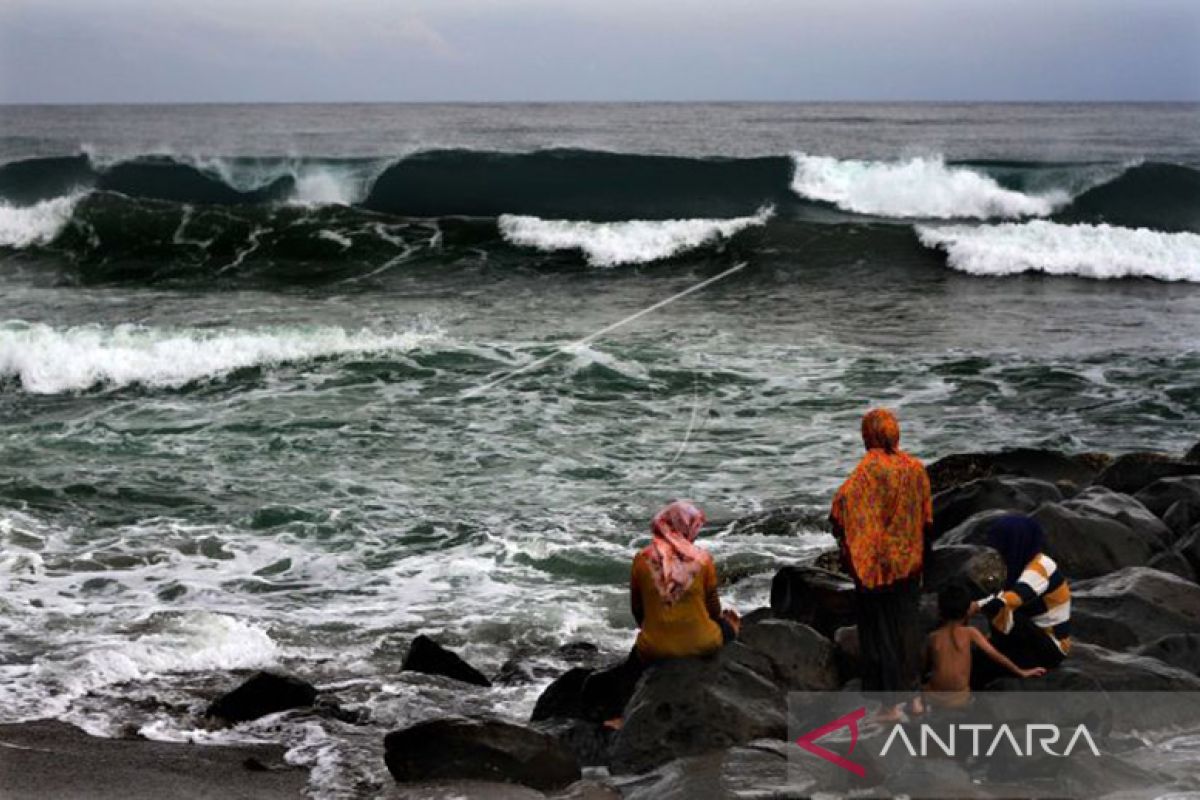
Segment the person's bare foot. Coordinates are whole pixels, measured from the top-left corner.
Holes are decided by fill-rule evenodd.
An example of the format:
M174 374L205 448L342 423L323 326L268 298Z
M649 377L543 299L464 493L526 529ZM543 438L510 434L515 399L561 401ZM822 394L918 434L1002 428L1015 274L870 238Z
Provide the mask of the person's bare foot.
M909 704L909 713L913 716L922 716L928 711L921 696L917 696L912 699Z
M604 722L603 727L610 730L617 731L621 730L623 726L623 717L615 717Z

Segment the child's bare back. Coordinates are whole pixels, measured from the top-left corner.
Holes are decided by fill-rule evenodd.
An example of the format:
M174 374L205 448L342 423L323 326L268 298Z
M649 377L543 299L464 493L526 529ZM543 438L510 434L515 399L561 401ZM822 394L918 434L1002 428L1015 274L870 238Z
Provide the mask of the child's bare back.
M971 651L974 638L971 634L979 635L978 630L959 624L950 624L939 628L928 635L926 644L928 664L931 675L925 686L926 691L937 692L961 692L969 688L971 672Z

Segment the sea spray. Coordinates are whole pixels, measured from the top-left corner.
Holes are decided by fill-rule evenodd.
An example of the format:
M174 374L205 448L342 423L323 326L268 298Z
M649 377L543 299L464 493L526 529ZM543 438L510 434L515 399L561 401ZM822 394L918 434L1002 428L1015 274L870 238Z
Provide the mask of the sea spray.
M1099 279L1142 277L1168 281L1200 282L1200 235L1189 233L1170 233L1105 225L1066 225L1040 220L1023 223L970 226L918 227L918 236L924 246L944 250L950 267L972 275L999 276L1031 272Z

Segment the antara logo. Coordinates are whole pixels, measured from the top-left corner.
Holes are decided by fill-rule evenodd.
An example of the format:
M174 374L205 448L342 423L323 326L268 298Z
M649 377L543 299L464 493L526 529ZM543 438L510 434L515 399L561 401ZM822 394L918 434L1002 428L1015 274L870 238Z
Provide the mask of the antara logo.
M1024 737L1018 737L1009 725L973 724L947 725L944 738L940 737L932 726L926 723L920 726L919 748L914 746L903 726L896 725L889 735L880 753L881 757L886 756L896 741L900 741L912 757L929 755L931 741L946 756L955 756L960 734L969 734L971 748L963 754L975 757L992 757L1002 749L1019 757L1040 755L1034 744L1040 746L1041 753L1057 757L1070 757L1081 739L1094 756L1099 757L1100 753L1086 726L1082 724L1077 725L1061 753L1051 747L1064 738L1062 729L1057 725L1049 723L1030 723L1024 726ZM987 735L994 731L987 749L983 750L980 745L989 741ZM1023 738L1025 748L1020 747Z
M1068 739L1059 725L1048 723L1031 723L1021 726L1024 736L1020 736L1007 724L952 724L945 727L942 735L929 723L921 723L915 746L905 726L895 725L886 739L878 756L886 757L894 746L904 748L911 757L927 757L933 750L931 743L943 754L952 757L959 753L959 738L969 739L970 745L960 754L981 757L1012 754L1019 757L1029 757L1043 753L1057 757L1069 757L1082 742L1093 756L1100 757L1100 752L1086 726L1081 724L1074 728ZM799 737L795 742L800 748L860 777L865 777L866 770L864 766L817 744L816 741L843 727L850 731L850 746L846 755L852 755L859 738L859 722L866 716L866 708L859 708ZM1061 740L1067 742L1061 751L1054 748Z

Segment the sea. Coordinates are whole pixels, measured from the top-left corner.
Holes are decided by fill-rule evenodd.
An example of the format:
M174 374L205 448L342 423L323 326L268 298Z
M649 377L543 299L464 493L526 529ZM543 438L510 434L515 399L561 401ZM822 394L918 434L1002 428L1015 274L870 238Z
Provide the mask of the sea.
M382 732L453 711L525 720L540 690L568 664L560 646L585 641L616 657L632 644L628 568L656 510L675 497L694 500L713 522L705 541L725 574L724 600L746 612L766 602L772 572L829 546L824 520L832 491L861 454L858 420L874 404L898 411L906 449L922 458L1021 445L1080 451L1185 450L1200 438L1200 105L637 104L0 106L0 722L59 717L97 733L196 742L277 741L312 772L315 798L368 797L383 792ZM208 700L252 669L284 670L315 682L345 714L273 716L229 730L210 730L200 716ZM460 687L399 670L409 641L424 632L498 679L493 688ZM785 504L812 514L798 537L741 532L724 522Z

